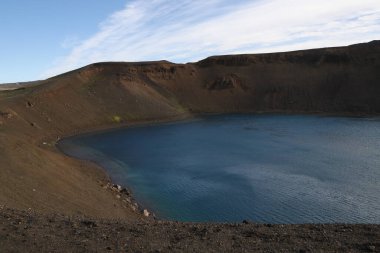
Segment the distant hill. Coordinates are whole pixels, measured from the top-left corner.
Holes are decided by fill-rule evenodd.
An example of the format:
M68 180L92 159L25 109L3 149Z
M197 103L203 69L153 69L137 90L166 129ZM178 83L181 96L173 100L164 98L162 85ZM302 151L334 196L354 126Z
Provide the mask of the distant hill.
M24 88L35 85L39 85L41 82L42 81L32 81L30 82L25 82L7 83L0 83L0 91L10 90L14 90L22 88Z

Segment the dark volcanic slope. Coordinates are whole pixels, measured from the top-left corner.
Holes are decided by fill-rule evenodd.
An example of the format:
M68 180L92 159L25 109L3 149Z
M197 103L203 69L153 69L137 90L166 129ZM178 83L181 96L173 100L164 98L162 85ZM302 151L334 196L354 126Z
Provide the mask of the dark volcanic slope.
M242 103L231 102L231 107L237 110L257 110L266 111L271 110L336 112L362 112L367 113L380 112L380 100L378 96L380 92L380 41L376 41L366 44L361 44L343 48L333 48L273 54L231 56L212 57L197 63L204 83L211 91L246 91L238 100Z
M368 114L380 112L380 100L378 96L380 92L380 41L375 41L370 43L355 45L348 47L310 50L284 53L226 56L211 57L194 64L179 65L166 62L144 63L100 63L91 65L71 74L91 77L106 78L107 84L103 83L103 89L110 89L110 80L115 85L122 85L129 89L141 89L141 86L148 87L173 103L169 104L178 110L178 105L191 112L248 112L267 111L310 112L343 113L364 113Z
M138 123L177 119L191 116L195 113L212 112L216 113L233 112L315 112L357 115L380 113L380 41L344 47L271 54L225 56L211 57L197 63L187 64L175 64L167 62L123 63L97 63L20 89L0 91L0 204L15 209L30 209L44 213L83 214L93 217L120 218L129 222L143 218L131 209L129 204L107 185L108 179L102 170L92 164L79 161L65 156L56 149L55 144L61 137L77 133Z

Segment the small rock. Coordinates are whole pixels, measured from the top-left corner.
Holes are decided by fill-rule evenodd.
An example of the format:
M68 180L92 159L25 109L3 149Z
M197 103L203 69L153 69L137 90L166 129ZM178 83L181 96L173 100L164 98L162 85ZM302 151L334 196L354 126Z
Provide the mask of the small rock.
M11 114L13 113L5 112L0 111L0 117L5 119L9 119L12 118L13 115Z
M125 195L130 195L130 193L126 188L122 188L124 189L120 190L120 193L127 194Z
M376 247L374 245L370 245L369 244L368 249L370 252L375 252L376 251Z
M144 209L143 212L143 214L145 217L149 217L150 214L148 210Z
M97 225L94 221L88 220L83 220L82 219L81 224L88 227L97 227Z
M122 197L120 195L116 195L116 198L119 199Z

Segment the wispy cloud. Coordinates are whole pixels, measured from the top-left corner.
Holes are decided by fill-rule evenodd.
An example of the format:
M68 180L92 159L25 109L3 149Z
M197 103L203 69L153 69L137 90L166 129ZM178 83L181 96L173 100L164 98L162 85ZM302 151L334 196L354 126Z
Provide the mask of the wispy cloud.
M47 77L77 68L94 62L105 61L135 61L167 59L176 62L185 62L198 60L211 55L220 54L270 52L329 46L347 45L354 43L380 39L380 0L323 0L315 1L293 0L240 0L236 1L222 0L184 0L180 1L162 0L135 0L127 4L124 9L113 14L99 26L98 32L91 37L78 43L67 56L57 60L52 67L43 73L41 77Z
M65 49L68 49L73 48L77 46L81 43L77 37L70 35L72 36L67 36L63 42L61 43L61 47Z

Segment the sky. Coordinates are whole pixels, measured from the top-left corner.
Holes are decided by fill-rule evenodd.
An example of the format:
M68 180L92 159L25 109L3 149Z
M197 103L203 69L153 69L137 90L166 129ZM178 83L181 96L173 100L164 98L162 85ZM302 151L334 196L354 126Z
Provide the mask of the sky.
M380 0L374 0L206 0L79 0L54 1L50 0L0 0L0 83L28 81L48 78L95 62L108 61L132 61L167 60L178 63L194 62L213 55L274 52L347 45L380 39Z

